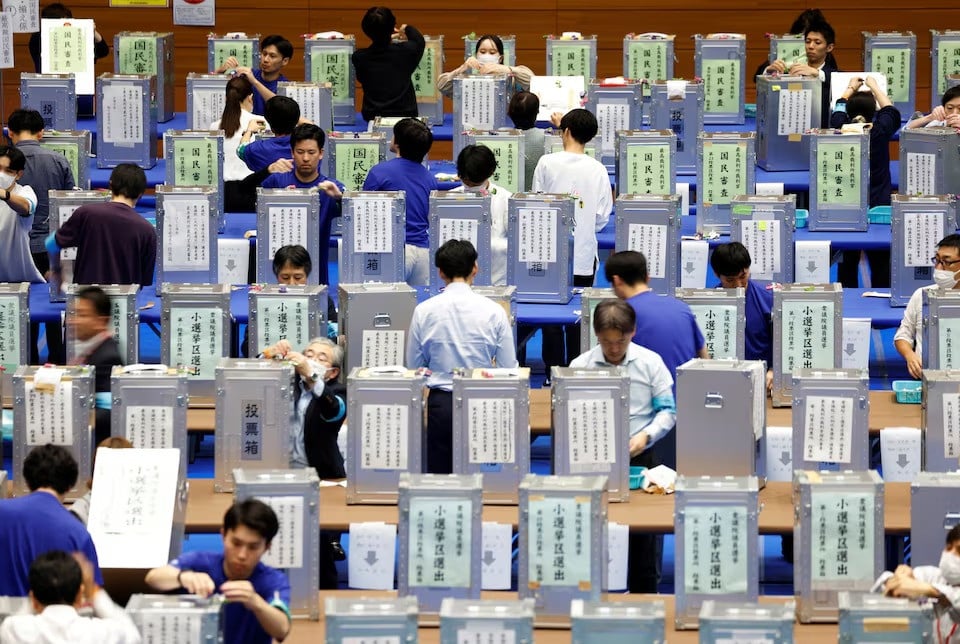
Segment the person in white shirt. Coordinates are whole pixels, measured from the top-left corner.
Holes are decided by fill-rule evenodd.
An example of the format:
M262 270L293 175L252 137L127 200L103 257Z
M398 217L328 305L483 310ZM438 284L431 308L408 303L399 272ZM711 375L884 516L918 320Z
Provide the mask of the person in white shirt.
M946 90L942 97L940 106L935 107L931 114L916 116L906 124L904 128L911 129L929 127L952 127L960 131L960 86L955 86Z
M490 197L491 219L491 228L490 232L491 244L490 272L492 284L499 286L506 285L508 237L508 202L513 193L494 183L491 178L498 166L494 153L487 146L470 144L464 147L460 152L457 159L457 172L463 186L455 188L449 192L476 192Z
M0 625L0 644L140 644L141 636L133 622L123 609L115 604L106 592L94 582L92 565L81 553L71 555L59 550L51 550L37 557L30 566L29 574L31 614L19 614L8 617ZM85 603L92 604L95 617L81 617L76 610Z
M264 122L263 117L253 114L253 86L245 75L236 75L227 82L225 102L221 118L210 124L210 130L224 130L224 159L222 168L224 184L224 206L226 212L250 212L255 210L256 196L256 188L265 176L251 177L254 173L236 153L242 137L251 122Z

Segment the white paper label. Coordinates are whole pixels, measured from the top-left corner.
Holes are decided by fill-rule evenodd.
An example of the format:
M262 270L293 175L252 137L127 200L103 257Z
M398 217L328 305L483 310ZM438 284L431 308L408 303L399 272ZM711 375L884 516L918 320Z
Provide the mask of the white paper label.
M191 129L199 130L208 128L214 122L220 119L222 114L225 102L225 94L223 90L201 89L194 89L192 93L193 100L191 118L192 116L193 125Z
M409 517L409 549L407 554L409 565L409 585L413 587L466 588L471 585L471 526L472 503L467 499L412 498L410 502Z
M40 31L40 9L38 0L3 0L2 4L3 12L9 14L12 18L13 33L34 33Z
M532 533L528 539L529 558L529 580L544 586L578 587L582 590L589 589L591 584L591 552L592 546L591 505L589 497L568 498L549 497L529 501L529 529Z
M480 463L515 463L515 400L508 398L469 398L468 406L469 462L473 464Z
M348 553L348 579L350 588L384 590L393 589L395 559L396 555L396 525L376 522L351 523L349 529L350 547ZM359 638L354 638L357 643L364 642L371 643L377 641L385 642L392 638ZM399 638L395 638L395 643L399 644ZM342 642L347 642L348 638L344 638Z
M793 473L792 458L792 427L785 427L767 426L766 431L766 447L767 481L791 482Z
M55 386L53 391L36 391L34 382L28 379L25 383L25 408L27 445L40 445L51 444L65 446L70 446L74 444L72 407L73 399L72 381L62 380Z
M707 260L709 252L709 242L700 240L681 240L680 287L685 288L704 288L706 284Z
M319 87L306 85L294 85L285 87L285 95L296 101L301 111L301 117L326 129L329 125L322 123L320 106L321 104L321 95Z
M622 590L627 588L629 539L629 525L608 522L607 535L607 585L606 590Z
M103 98L103 110L102 119L104 131L100 132L103 142L120 145L130 145L141 143L144 137L143 128L143 99L141 87L112 82L104 84L102 88Z
M875 578L874 564L875 532L874 520L875 500L872 494L851 492L811 492L811 538L810 542L812 567L810 574L814 582L829 582L858 580L869 582ZM818 583L817 587L827 587Z
M948 393L942 394L942 406L944 441L944 458L951 459L960 459L960 394Z
M812 301L784 301L782 305L783 316L781 329L782 337L782 345L780 369L783 374L792 374L795 368L813 368L830 369L835 368L834 353L834 302Z
M510 590L511 584L512 541L513 532L512 524L488 522L484 521L482 525L482 536L481 559L482 565L481 584L483 590Z
M921 468L922 434L920 428L898 427L884 427L880 433L881 459L884 482L913 482L918 476Z
M209 202L203 199L193 200L164 198L163 203L163 263L164 271L205 271L210 269L210 238L209 233L210 223Z
M751 219L742 219L740 222L742 242L749 252L752 262L750 268L751 277L755 279L769 281L773 280L775 275L781 271L781 257L780 238L781 222L777 220Z
M519 237L518 258L520 262L533 263L553 263L557 261L558 227L559 210L550 208L521 208L518 212L518 223Z
M391 205L393 200L389 198L365 198L353 200L354 224L354 252L361 253L393 253L393 215Z
M628 230L628 240L627 249L642 253L646 259L650 278L661 279L666 276L667 236L668 230L667 225L645 224L636 224L630 223Z
M14 14L4 11L0 13L0 69L12 68L14 64L13 33L14 19Z
M811 127L812 90L808 89L800 90L780 90L779 93L778 135L783 136L794 134L801 134Z
M804 409L804 426L803 457L805 461L850 464L852 444L853 412L854 401L849 398L833 396L807 396Z
M498 84L487 79L466 78L462 79L461 109L462 121L460 125L466 130L474 129L481 130L490 130L495 128L495 109Z
M283 569L297 569L303 566L303 553L304 545L303 540L304 524L307 518L304 509L304 498L300 496L263 496L258 498L272 508L277 516L280 528L277 534L272 541L270 549L266 552L262 559L263 563L274 568Z
M830 283L830 263L831 254L829 241L808 241L795 241L795 275L797 283L815 284Z
M904 194L919 195L936 195L936 174L937 170L936 155L932 153L917 153L909 152L906 154L907 160L907 184L904 188Z
M960 366L960 360L958 360L958 343L960 343L960 318L950 318L941 316L937 325L938 331L939 369L945 370L954 369Z
M737 337L740 332L737 321L737 307L732 305L704 304L692 304L690 307L695 316L699 327L704 336L706 346L711 358L716 359L737 359Z
M842 369L867 369L869 365L870 341L872 320L868 318L842 318L843 337L842 348Z
M470 628L457 630L456 644L516 644L516 631L508 629L492 627L492 624L501 624L502 622L496 621L492 621L490 628L478 626L484 622L476 621L477 626Z
M402 405L362 405L360 424L361 448L361 467L365 469L404 470L408 468L409 437L408 416L409 408Z
M63 226L80 206L78 203L73 205L59 206L59 226ZM76 260L77 254L77 246L66 248L61 249L61 260L64 261Z
M13 373L21 363L20 355L21 349L21 311L18 296L0 296L0 366L4 367L8 373Z
M439 234L438 247L450 240L469 240L475 249L479 249L478 239L479 235L479 222L475 219L464 219L442 218L439 221Z
M572 470L577 466L593 466L600 464L608 466L616 461L616 447L615 404L612 398L580 399L569 400L567 416L568 428L568 458Z
M141 633L143 644L164 644L168 642L194 642L200 640L201 630L201 615L186 615L181 612L171 613L165 613L157 611L145 611L142 616L141 627Z
M137 448L148 448L155 449L175 447L173 437L173 420L174 410L170 407L157 405L153 406L132 406L126 406L126 438Z
M748 564L747 555L747 509L743 507L720 506L716 507L693 506L686 506L684 520L684 589L687 594L729 594L746 593Z
M299 245L309 248L310 244L307 231L308 227L308 208L304 206L270 206L268 210L268 225L269 257L273 257L279 248L289 245Z
M904 266L911 267L927 267L931 265L929 259L934 252L936 245L944 235L943 212L905 212L903 216L904 260Z
M604 154L614 154L615 150L616 136L617 131L630 129L630 105L626 102L604 102L597 105L597 111L596 115L601 136L601 149Z
M244 285L248 283L250 241L246 239L228 239L218 238L218 283Z
M404 364L404 330L377 330L365 329L362 334L361 367L375 367L399 365Z

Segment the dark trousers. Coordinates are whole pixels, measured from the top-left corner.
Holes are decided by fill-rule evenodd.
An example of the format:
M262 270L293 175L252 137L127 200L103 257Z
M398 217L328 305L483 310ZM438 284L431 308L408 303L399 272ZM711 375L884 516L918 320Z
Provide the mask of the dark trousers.
M581 353L580 334L580 323L567 325L547 325L540 327L533 325L519 325L517 335L523 345L537 329L541 328L543 333L541 354L543 359L546 377L550 376L551 368L555 366L566 366ZM573 287L583 288L592 286L594 281L594 275L573 275ZM520 354L522 363L526 363L526 354L524 349Z
M453 459L452 450L452 392L439 389L431 389L429 393L427 408L426 454L427 458L425 472L437 474L448 474L453 472L452 463Z
M654 594L658 592L658 586L661 574L661 566L663 543L663 535L631 532L629 537L628 564L628 588L630 593L641 593ZM654 449L648 449L631 459L631 465L652 468L659 464L659 460Z
M340 539L339 533L325 530L320 530L319 574L319 589L336 589L338 586L338 574L332 552L331 543Z
M48 355L46 362L61 365L66 364L66 358L62 324L59 320L44 322ZM30 364L41 364L38 346L40 327L40 322L31 322L30 327L31 338L30 343ZM33 260L41 274L46 275L49 270L49 255L45 252L40 253L32 253Z
M890 250L866 250L866 254L870 271L871 288L890 288ZM838 280L844 288L859 288L859 269L860 251L851 250L842 252L842 260L838 267Z

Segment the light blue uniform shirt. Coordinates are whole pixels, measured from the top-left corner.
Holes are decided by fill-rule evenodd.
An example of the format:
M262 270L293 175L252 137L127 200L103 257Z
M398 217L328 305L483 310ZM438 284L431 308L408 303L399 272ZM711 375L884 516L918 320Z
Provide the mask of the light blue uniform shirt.
M302 378L297 375L297 385L295 389L298 396L295 405L295 411L290 430L290 467L294 469L307 468L308 462L304 443L305 419L306 412L313 399L322 395L324 390L325 384L322 379L316 383L312 389L307 389Z

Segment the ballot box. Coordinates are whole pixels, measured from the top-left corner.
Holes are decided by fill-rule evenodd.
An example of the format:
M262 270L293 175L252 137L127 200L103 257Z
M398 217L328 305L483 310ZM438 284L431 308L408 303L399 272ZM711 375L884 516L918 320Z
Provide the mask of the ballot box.
M929 565L938 566L945 545L946 537L950 530L960 522L960 510L958 501L960 490L960 471L936 472L920 471L911 485L910 506L911 510L910 525L911 562L913 566Z
M649 94L649 83L654 81L674 78L675 46L675 35L651 32L637 34L631 33L624 36L623 43L623 68L622 73L625 78L644 80L647 86L644 93Z
M809 169L809 138L803 134L812 128L820 128L822 103L821 99L822 83L818 77L779 75L756 76L756 106L757 164L767 171L796 171Z
M471 642L481 641L524 642L532 643L534 639L534 604L532 599L518 600L481 600L459 599L450 597L443 599L440 609L440 644L462 644L465 640Z
M143 644L164 644L168 642L176 642L184 644L205 644L222 641L223 631L220 618L223 602L222 596L214 595L209 598L204 598L194 595L173 595L135 594L129 600L126 610L140 632Z
M98 168L112 168L122 163L133 163L145 169L155 167L157 158L157 117L152 105L152 99L156 90L156 77L142 74L117 74L103 73L97 79L97 164Z
M955 344L960 336L960 292L953 289L930 288L922 291L923 303L922 318L923 324L922 347L922 369L941 369L946 370L960 368L960 357L955 350Z
M586 108L596 116L599 130L597 136L601 154L600 160L609 172L615 171L617 156L616 140L618 132L623 131L639 130L642 126L642 107L643 93L641 81L633 79L613 79L605 80L595 78L588 81L588 87Z
M615 143L616 163L616 195L634 194L663 195L671 195L675 192L676 177L677 135L670 130L639 130L627 129L616 133Z
M812 232L833 231L866 231L868 227L867 211L869 207L870 167L870 135L868 129L862 133L825 129L818 129L810 131L810 178L808 227Z
M943 195L932 195L926 196L893 194L892 198L891 219L891 306L906 307L915 289L931 285L934 268L929 258L935 254L936 243L957 230L956 202L953 196Z
M838 594L840 642L930 642L937 624L933 617L933 609L930 603L921 604L910 598L889 597L876 593L844 591Z
M416 290L404 282L385 284L378 283L356 284L340 283L338 287L339 319L339 329L346 342L345 370L348 374L356 367L375 367L404 364L407 334L417 302Z
M292 189L286 188L271 189L258 187L256 191L257 197L257 281L262 282L273 282L277 278L273 273L273 258L279 248L288 245L300 245L315 254L320 244L320 191L317 187ZM307 283L314 285L319 284L318 271L312 271L307 277ZM328 244L326 238L323 243Z
M85 205L110 202L111 194L107 191L85 190L49 190L49 213L51 230L56 230L63 226L73 213L79 208ZM60 252L61 268L61 282L59 286L52 280L49 284L49 302L66 302L65 286L73 282L74 265L77 255L77 247L62 248Z
M184 369L188 375L189 390L193 404L213 406L215 393L215 370L220 359L229 355L232 317L230 311L231 286L220 284L166 284L161 299L161 363L179 369Z
M744 108L746 69L746 38L745 34L725 33L715 33L704 36L695 34L695 77L703 79L705 88L704 119L705 124L743 124L745 120Z
M597 35L584 37L579 33L573 33L570 37L566 34L559 37L552 35L546 35L546 76L582 76L585 88L592 79L597 78Z
M696 318L698 326L703 334L709 356L714 359L726 359L745 360L745 344L744 333L740 330L745 328L745 288L727 289L698 289L678 288L675 292L675 297L689 305Z
M803 33L797 34L785 34L781 35L773 34L766 34L769 41L769 49L768 62L772 62L778 60L784 61L787 67L796 64L807 64L807 59L805 49L805 37Z
M330 157L327 176L342 182L348 191L360 191L371 168L387 158L389 144L392 139L392 131L388 137L380 132L330 132L325 148Z
M385 637L387 642L416 642L418 637L418 606L416 597L379 598L375 599L359 597L328 597L324 598L324 609L326 638L323 644L336 644L346 641L382 641Z
M616 198L614 206L615 220L615 251L631 250L641 252L647 261L648 275L648 286L658 293L670 293L679 283L679 268L681 209L681 197L676 194L622 194Z
M296 101L301 111L301 117L307 119L321 128L327 135L333 128L333 89L331 83L323 81L311 82L289 81L282 81L278 83L277 95L288 97ZM321 171L322 174L328 175L328 172ZM327 159L321 159L322 163Z
M887 80L887 94L890 100L903 116L912 115L916 109L916 76L917 38L913 32L888 31L870 32L863 31L863 69L868 72L882 73Z
M784 195L738 195L733 198L730 216L731 220L730 239L742 243L747 249L751 258L750 275L751 280L761 282L794 283L794 246L796 211L796 194Z
M250 35L240 32L233 32L222 35L211 33L207 35L208 69L211 73L224 65L228 58L235 58L240 66L258 69L260 62L260 33Z
M663 600L653 600L641 602L612 602L575 599L571 601L571 644L604 644L639 641L661 644L665 641L665 608Z
M784 604L759 604L755 602L730 602L708 599L703 602L699 617L699 642L706 644L720 644L733 641L754 641L769 644L791 644L794 640L795 603L791 601Z
M24 612L32 610L29 597L22 597L0 596L0 624L2 624L4 618Z
M960 47L960 30L943 30L931 29L931 49L930 49L932 76L930 96L932 109L941 104L941 97L948 87L946 80L947 76L960 73L960 56L957 52Z
M884 500L883 483L876 471L822 472L795 470L793 479L795 514L795 546L794 585L799 623L834 622L838 619L838 594L842 591L869 591L882 570L884 554Z
M703 130L705 93L704 82L700 79L689 80L674 79L670 80L656 80L651 83L651 107L650 126L652 130L672 130L676 136L675 165L677 174L694 174L698 166L698 135Z
M490 75L473 75L453 78L453 158L456 159L461 149L467 144L466 132L473 130L490 131L510 126L507 117L507 109L512 93L513 75L492 74Z
M491 150L494 154L497 164L494 174L490 177L490 181L512 193L522 192L526 190L531 190L532 186L525 186L525 136L521 130L508 128L490 131L471 130L465 134L465 144L483 145Z
M45 129L39 144L43 147L63 154L66 158L73 174L75 186L81 190L90 190L90 168L89 159L91 155L91 133L87 130L67 130Z
M226 85L231 76L226 74L203 74L191 72L187 74L186 85L187 107L186 114L188 130L200 130L208 128L216 121L220 120L222 115L225 104Z
M158 122L166 122L172 120L175 114L174 97L174 34L170 32L142 31L121 31L114 36L114 72L118 74L141 74L156 76L155 85L156 90L155 101L156 117Z
M159 243L157 267L157 291L162 294L170 283L199 284L214 284L218 282L218 230L221 219L220 196L215 186L196 186L184 187L159 184L156 188L156 224Z
M952 195L960 193L960 135L951 127L929 127L910 129L903 128L900 132L900 165L898 191L901 195Z
M507 283L517 287L517 301L522 302L566 304L571 299L572 271L572 239L575 211L574 197L569 195L517 193L509 201L508 238L515 242L508 246Z
M22 108L37 110L43 119L45 130L75 130L77 126L76 81L74 74L43 74L20 72L20 99Z
M733 198L739 195L755 195L756 137L754 132L701 132L697 140L697 231L704 234L729 234Z
M218 233L224 233L226 222L224 208L224 179L223 175L224 157L224 134L222 130L168 130L163 134L163 139L167 186L210 186L215 189L218 218Z
M865 470L869 468L870 447L869 442L869 375L866 370L850 369L819 369L793 368L793 407L792 411L793 441L793 469L826 470Z
M0 398L5 406L12 406L13 395L12 376L19 366L29 364L30 360L30 322L29 299L29 282L0 283Z
M921 426L923 430L923 472L953 472L960 468L960 371L928 369L924 369L922 376L923 385Z
M544 139L544 154L548 154L563 151L562 133L556 128L549 128L545 130ZM595 136L585 145L584 152L586 155L598 161L600 160L599 142Z
M248 356L255 356L284 338L298 351L306 347L309 341L318 337L327 337L328 288L324 285L286 285L265 284L251 286L248 294L249 312L248 335Z
M501 306L506 314L509 324L516 337L517 310L516 291L516 287L512 286L487 286L483 285L479 286L475 284L471 287L474 293L481 295Z
M444 65L444 35L434 36L424 35L425 45L424 52L417 67L411 76L417 101L418 114L422 117L426 117L430 125L441 125L443 121L443 96L437 88L437 82Z
M334 125L353 125L356 120L355 93L356 80L351 58L356 46L354 36L332 37L326 34L304 34L304 58L305 78L306 82L330 83L332 91Z
M343 195L342 210L343 239L340 266L340 280L345 283L381 282L386 283L404 282L405 276L406 197L404 190L394 191L348 192Z
M512 34L508 35L499 35L503 44L503 65L516 66L516 36ZM464 42L464 55L465 59L476 55L476 51L479 37L474 31L461 37Z
M581 338L580 348L582 354L597 346L597 342L596 335L593 328L593 320L596 307L600 302L609 299L616 299L616 295L612 288L603 288L585 287L581 294L581 322L580 326Z
M478 254L477 264L478 268L473 284L478 286L492 284L492 252L491 247L492 225L491 196L473 192L434 191L429 194L429 227L430 257L435 257L440 246L452 239L467 240L472 243ZM444 286L437 267L431 261L430 272L430 293L439 293Z
M125 364L136 364L139 360L139 312L136 301L139 285L114 285L95 285L107 294L110 302L111 314L108 329L117 343L120 355ZM67 363L78 365L79 351L75 328L66 324L65 334ZM84 286L71 284L66 287L67 292L66 311L67 317L76 316L76 295Z

